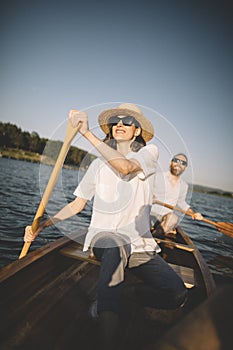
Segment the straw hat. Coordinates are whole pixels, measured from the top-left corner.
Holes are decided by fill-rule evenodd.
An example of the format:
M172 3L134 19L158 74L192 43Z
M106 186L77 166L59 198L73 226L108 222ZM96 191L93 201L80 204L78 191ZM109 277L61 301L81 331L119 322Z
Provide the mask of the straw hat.
M153 126L149 120L144 116L140 108L137 106L133 104L127 103L123 103L118 106L118 107L110 109L105 110L101 112L98 118L98 121L102 130L103 130L105 134L108 134L110 130L109 127L108 122L110 117L115 116L132 116L140 123L142 130L142 136L146 142L147 142L153 138L154 134L154 130Z

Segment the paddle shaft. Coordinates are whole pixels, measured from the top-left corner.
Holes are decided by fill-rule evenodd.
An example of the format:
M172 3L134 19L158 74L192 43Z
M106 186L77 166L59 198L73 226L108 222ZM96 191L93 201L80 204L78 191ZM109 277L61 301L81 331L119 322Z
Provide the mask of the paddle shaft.
M39 205L36 213L32 223L32 231L34 234L39 226L40 222L40 221L43 215L53 189L55 185L60 172L64 162L72 141L76 134L77 134L79 127L73 128L69 121L68 120L68 124L64 141L58 157L53 170L50 177L44 193L41 201ZM27 253L30 247L31 243L32 242L25 242L19 257L19 259L23 258Z
M167 244L169 245L177 248L183 250L190 252L193 252L195 249L195 247L190 246L179 243L178 243L171 241L161 239L157 238L154 238L155 240L158 244L162 243Z
M182 210L182 209L166 203L162 202L158 200L157 200L153 203L166 207L175 211L178 211L183 213L192 217L193 215L193 214L186 212L188 211ZM203 221L207 220L203 218ZM208 219L207 221L209 221Z

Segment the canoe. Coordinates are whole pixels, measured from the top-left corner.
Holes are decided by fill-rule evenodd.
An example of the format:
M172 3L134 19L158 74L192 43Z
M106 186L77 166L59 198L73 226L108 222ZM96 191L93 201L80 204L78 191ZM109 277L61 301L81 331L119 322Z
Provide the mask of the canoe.
M97 261L89 257L87 253L82 252L82 246L69 237L63 237L30 253L22 259L13 262L0 270L0 294L1 310L0 349L39 349L48 350L78 349L85 346L85 350L94 348L99 349L98 326L98 321L91 318L89 311L91 305L96 297L96 289L99 265ZM215 289L215 283L205 261L196 246L179 226L176 234L168 235L163 239L157 239L162 249L161 255L182 277L188 289L188 300L184 307L176 310L158 310L153 308L143 307L132 300L130 293L130 285L137 282L130 272L126 270L124 298L124 310L121 316L119 335L120 349L148 349L153 345L175 324L211 295Z

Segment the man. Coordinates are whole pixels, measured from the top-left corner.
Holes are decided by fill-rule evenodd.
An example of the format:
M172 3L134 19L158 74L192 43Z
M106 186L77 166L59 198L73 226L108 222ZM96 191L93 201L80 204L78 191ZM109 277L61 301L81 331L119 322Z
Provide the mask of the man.
M175 228L178 222L178 217L172 210L155 203L157 200L178 207L192 215L193 219L202 220L203 218L201 214L194 211L189 205L186 201L188 186L186 182L181 179L181 175L186 169L188 164L188 160L186 155L182 153L177 153L172 159L170 163L170 170L166 172L157 173L155 178L154 189L154 198L152 207L151 212L151 219L152 225L156 230L156 235L161 235L172 232Z

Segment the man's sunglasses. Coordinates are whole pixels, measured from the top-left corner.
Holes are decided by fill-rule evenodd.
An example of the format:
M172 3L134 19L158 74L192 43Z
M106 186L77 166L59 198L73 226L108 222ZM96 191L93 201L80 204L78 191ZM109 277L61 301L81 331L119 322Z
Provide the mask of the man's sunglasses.
M134 125L138 128L141 127L137 120L132 116L126 116L121 118L117 116L113 116L109 118L108 123L111 126L115 126L121 121L124 126L130 126Z
M173 158L172 161L172 162L177 163L179 163L184 166L187 166L187 161L182 160L177 158Z

